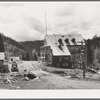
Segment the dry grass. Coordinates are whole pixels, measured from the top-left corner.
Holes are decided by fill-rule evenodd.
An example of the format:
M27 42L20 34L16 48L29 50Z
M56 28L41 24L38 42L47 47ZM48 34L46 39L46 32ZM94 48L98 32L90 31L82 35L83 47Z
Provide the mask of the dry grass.
M70 78L74 78L83 79L83 70L81 69L66 69L60 68L48 67L44 66L43 68L42 66L42 70L52 73L62 76L67 77L65 76L70 76ZM86 79L92 79L94 74L86 71L85 76L86 74Z

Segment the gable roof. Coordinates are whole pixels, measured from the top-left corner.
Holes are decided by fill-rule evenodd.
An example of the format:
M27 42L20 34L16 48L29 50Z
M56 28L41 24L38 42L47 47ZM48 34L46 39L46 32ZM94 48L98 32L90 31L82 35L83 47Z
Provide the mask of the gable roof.
M53 55L58 56L62 56L71 55L67 47L63 46L62 47L63 51L57 46L59 46L54 36L50 35L51 36L46 36L46 39L47 45L51 47Z
M68 35L47 35L45 41L46 39L46 45L50 46L52 50L53 55L59 56L63 55L61 56L71 55L66 45L67 45L65 41L67 38L69 40L69 44L72 45L81 45L81 43L77 43L83 41L83 39L81 35L79 34L70 34ZM60 47L60 42L58 40L60 39L62 41L63 45L62 44L60 49L59 45ZM74 37L76 44L71 41Z

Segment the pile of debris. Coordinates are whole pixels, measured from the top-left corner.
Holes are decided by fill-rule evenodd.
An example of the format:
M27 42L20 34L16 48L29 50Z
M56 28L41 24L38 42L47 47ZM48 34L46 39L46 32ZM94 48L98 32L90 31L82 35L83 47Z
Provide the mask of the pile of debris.
M22 76L18 73L1 73L0 77L0 81L1 83L5 83L5 84L17 82L19 77Z
M24 74L25 80L29 81L29 80L42 77L43 76L48 75L50 73L40 70L42 69L38 70L27 72L27 70L24 70Z

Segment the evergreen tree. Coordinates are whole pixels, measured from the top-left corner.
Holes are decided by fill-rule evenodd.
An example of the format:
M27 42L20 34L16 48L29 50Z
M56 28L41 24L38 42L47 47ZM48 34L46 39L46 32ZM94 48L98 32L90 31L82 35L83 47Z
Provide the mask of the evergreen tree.
M92 64L93 60L93 52L91 46L92 46L92 42L89 38L86 43L87 53L87 63L88 65Z
M0 35L0 52L4 52L5 51L3 39L1 33Z
M25 54L23 52L22 56L22 60L25 60Z
M36 50L34 49L33 48L32 53L33 60L37 61L38 56Z
M26 52L26 56L25 59L26 61L30 61L31 59L30 60L30 56L29 52Z

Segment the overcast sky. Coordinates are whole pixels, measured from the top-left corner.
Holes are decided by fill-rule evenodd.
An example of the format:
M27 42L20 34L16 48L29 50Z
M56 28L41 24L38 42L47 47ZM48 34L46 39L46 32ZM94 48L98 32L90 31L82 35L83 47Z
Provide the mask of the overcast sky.
M1 32L5 35L10 37L18 41L28 41L39 40L44 38L46 32L45 29L45 11L46 9L47 26L47 30L48 30L47 34L69 34L73 33L74 34L79 33L77 34L82 34L83 38L87 39L88 38L92 38L96 33L99 37L100 33L100 2L21 2L23 3L19 2L0 2L0 32Z

